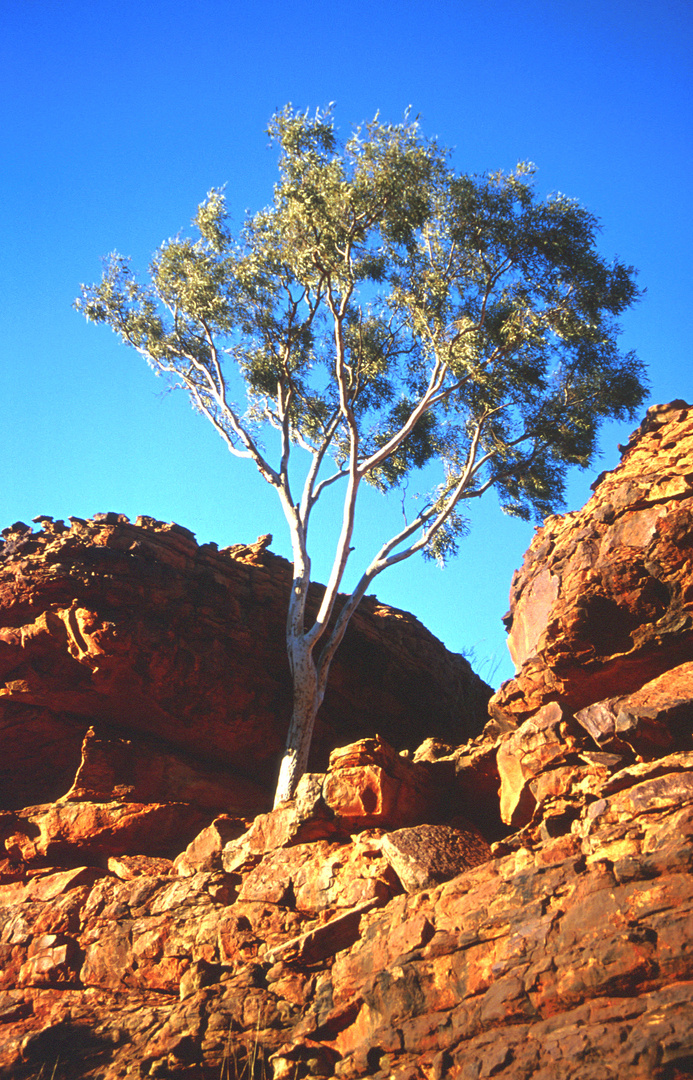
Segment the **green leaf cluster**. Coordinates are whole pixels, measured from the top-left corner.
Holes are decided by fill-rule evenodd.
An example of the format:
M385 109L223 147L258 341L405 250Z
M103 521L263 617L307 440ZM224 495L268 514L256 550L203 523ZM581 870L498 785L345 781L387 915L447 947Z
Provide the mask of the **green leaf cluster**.
M223 190L212 190L196 212L192 237L178 236L165 242L152 259L146 285L136 280L127 261L117 254L106 259L102 281L84 288L76 306L92 321L109 325L157 370L188 389L193 405L211 420L232 451L252 458L266 479L281 489L290 504L287 464L291 445L299 442L314 458L304 500L306 515L321 490L319 476L331 456L337 469L324 483L349 476L386 490L406 483L411 474L439 461L444 479L423 503L417 518L424 548L439 559L452 551L466 524L457 504L495 486L508 513L541 517L561 505L567 467L590 465L603 419L631 417L644 397L644 371L636 356L618 351L619 317L638 297L634 268L599 254L597 218L561 193L542 198L535 188L534 167L525 163L508 173L460 174L452 167L450 153L422 134L418 121L407 115L399 125L375 119L339 139L331 109L310 114L287 107L273 116L268 132L277 149L279 177L270 204L231 231ZM274 467L263 456L254 434L265 423L277 428L282 438L282 460Z

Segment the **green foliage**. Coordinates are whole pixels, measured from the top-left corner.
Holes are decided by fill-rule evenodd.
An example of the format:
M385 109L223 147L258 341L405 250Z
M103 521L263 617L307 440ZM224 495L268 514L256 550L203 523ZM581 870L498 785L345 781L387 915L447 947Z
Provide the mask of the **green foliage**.
M642 367L635 357L617 350L618 318L638 296L633 268L603 259L596 246L598 220L560 193L541 199L533 188L533 166L520 164L513 172L473 176L455 173L447 152L425 137L409 115L397 126L375 119L339 142L330 110L310 116L287 107L273 117L268 132L279 149L279 176L270 205L248 218L237 236L229 228L223 191L213 189L196 211L193 238L177 237L164 243L151 262L148 285L140 284L121 255L108 257L101 282L84 288L76 306L93 322L108 324L157 371L188 390L193 406L209 419L234 455L249 458L277 491L290 529L294 556L294 580L287 619L287 647L294 684L294 711L276 793L276 804L290 798L307 764L311 735L332 659L356 606L377 573L419 551L441 562L453 554L468 525L462 504L495 486L507 513L540 517L561 505L567 467L591 463L602 420L631 416L644 397ZM400 488L405 524L371 559L350 597L334 610L350 551L360 482L385 490ZM313 624L306 626L310 562L307 541L311 511L327 486L344 485L343 517L332 570ZM289 462L296 443L308 454L301 498L295 499ZM273 465L257 438L268 424L279 432L280 450ZM427 478L435 465L441 474L429 493L408 500L409 480Z
M327 482L350 475L387 491L432 462L440 461L444 480L420 505L413 524L400 535L407 554L423 548L441 560L454 550L465 520L455 507L496 485L505 510L523 517L543 516L561 505L567 466L591 463L603 419L630 417L644 399L642 366L633 354L621 355L617 346L618 318L639 296L632 267L603 259L597 248L598 220L566 195L538 196L531 165L479 176L456 174L444 149L425 137L410 116L394 126L376 118L339 142L331 111L300 114L288 106L273 117L268 132L279 149L279 179L269 206L248 218L238 236L230 231L223 192L212 190L193 218L194 237L169 239L153 257L148 285L139 284L122 256L108 257L101 282L84 288L76 306L92 321L109 325L159 372L188 388L194 406L208 416L234 453L250 457L291 507L287 465L290 443L298 442L313 455L314 467L304 494L305 518L321 489L318 474L331 454L337 469ZM271 423L282 435L282 460L275 468L263 456L253 434L260 423ZM239 407L230 398L232 389L245 397ZM383 566L395 558L389 548Z

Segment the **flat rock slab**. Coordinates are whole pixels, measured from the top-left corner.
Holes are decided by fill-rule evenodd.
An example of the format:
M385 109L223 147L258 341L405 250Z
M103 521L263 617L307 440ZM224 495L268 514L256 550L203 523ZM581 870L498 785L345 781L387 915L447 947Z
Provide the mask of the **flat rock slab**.
M492 858L491 848L478 831L471 826L467 829L442 824L424 825L394 831L383 837L382 846L383 853L399 878L406 891L412 893L438 885Z

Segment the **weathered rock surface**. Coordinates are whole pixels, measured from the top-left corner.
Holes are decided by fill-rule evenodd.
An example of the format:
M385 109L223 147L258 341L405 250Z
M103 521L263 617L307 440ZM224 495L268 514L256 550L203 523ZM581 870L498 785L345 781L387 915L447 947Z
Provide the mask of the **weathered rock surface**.
M414 893L433 887L491 859L491 847L474 826L464 829L443 824L425 824L406 828L398 829L383 837L382 850L407 892Z
M371 733L332 751L327 769L304 775L294 800L269 813L244 815L241 781L236 803L219 814L214 798L188 798L196 783L214 793L213 763L147 737L141 762L127 733L94 723L62 798L0 813L0 1046L1 1080L123 1080L137 1076L193 1080L301 1080L312 1075L345 1080L678 1080L693 1075L693 664L686 606L693 595L693 531L684 532L679 479L688 468L671 443L687 444L687 408L651 410L624 457L638 453L642 476L649 476L645 510L665 471L669 502L653 524L633 524L597 517L598 552L588 545L581 590L577 587L580 539L565 560L557 594L563 605L538 634L517 678L494 699L494 717L471 743L430 737L412 754ZM608 644L609 622L579 663L567 657L568 644L588 644L580 604L605 588L612 581L611 599L643 617L626 650ZM664 612L648 623L640 592L615 592L629 558L647 533L647 571L670 588ZM569 553L569 534L580 514L546 525ZM529 574L515 630L536 616ZM663 546L669 516L677 520L676 560ZM664 456L643 457L641 443L657 436ZM596 489L619 490L619 469ZM541 574L536 549L525 565ZM52 632L48 615L33 636ZM263 543L248 558L268 557Z
M646 684L627 697L614 698L595 703L576 713L575 717L600 747L622 752L627 748L632 753L646 758L655 756L676 745L693 749L693 662L688 662L674 668Z
M34 868L8 860L0 887L0 1075L8 1080L35 1077L46 1065L63 1079L153 1076L200 1078L241 1075L355 1077L485 1077L599 1080L608 1076L663 1080L689 1075L693 1052L693 752L679 752L608 773L564 834L545 838L511 835L492 852L474 841L475 865L459 874L451 864L444 883L407 894L386 853L387 841L402 850L402 835L461 834L447 826L416 826L389 833L369 828L306 842L286 828L287 808L273 812L230 872L176 867L165 859L110 858L107 865ZM244 851L240 837L223 843L222 854ZM314 820L320 822L322 809L313 801ZM343 756L359 758L359 747Z
M10 808L51 801L71 790L71 798L126 798L134 801L185 802L219 813L253 814L267 807L290 715L290 683L284 638L291 565L266 550L271 537L219 551L211 544L198 546L189 530L143 517L133 524L120 514L101 514L92 521L72 519L70 527L43 517L37 532L20 522L4 530L0 559L0 806ZM380 733L397 749L418 744L428 733L459 743L483 728L490 689L474 674L465 658L450 653L412 616L365 597L337 655L316 730L312 768L325 768L330 750L355 738ZM311 596L314 605L322 592L316 585Z
M493 714L517 723L551 700L563 703L575 711L602 699L630 693L676 665L693 659L693 587L691 583L691 537L693 530L693 409L681 400L651 408L623 451L621 464L592 485L595 493L582 510L560 517L550 517L539 530L513 580L508 624L510 649L518 669L516 678L505 683L492 701Z

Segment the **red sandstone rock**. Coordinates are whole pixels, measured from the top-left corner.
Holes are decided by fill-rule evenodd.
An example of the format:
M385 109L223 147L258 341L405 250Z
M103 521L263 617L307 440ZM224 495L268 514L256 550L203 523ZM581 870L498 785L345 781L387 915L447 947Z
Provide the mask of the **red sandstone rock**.
M547 700L549 635L544 633L535 704L527 693L528 660L513 690L516 709L499 708L482 736L461 747L430 739L412 756L398 754L380 739L367 738L333 753L329 774L305 775L294 801L255 819L241 836L242 815L210 815L215 803L138 802L150 781L122 740L136 738L152 749L152 773L189 781L182 749L165 745L160 760L144 736L102 727L87 739L80 776L67 800L0 812L0 838L8 854L0 866L0 1078L30 1080L52 1070L64 1080L124 1080L136 1075L181 1080L262 1076L298 1080L317 1075L336 1080L435 1080L499 1076L506 1080L603 1080L607 1074L632 1080L683 1080L693 1059L693 764L690 657L671 659L688 648L690 630L684 617L675 632L669 613L662 618L659 660L653 643L625 658L610 653L600 674L588 656L582 685L577 667L556 667L555 701ZM60 604L36 620L21 620L0 635L0 659L31 694L33 675L15 668L16 648L32 651L38 669L60 672L55 643L68 641L92 658L109 655L102 623L91 623L81 608ZM453 834L465 812L496 841L491 852L477 839L475 851L485 860L437 886L421 875L405 895L384 853L409 849L401 837L418 836L421 871L436 836ZM595 522L615 526L602 551L620 561L619 548L654 542L652 568L664 566L660 541L670 516L619 517L618 507ZM668 481L649 477L646 495L686 496L664 430L672 411L650 415L625 456L659 434ZM28 559L44 543L18 524L5 532L12 558ZM676 574L680 613L689 597L682 532ZM172 534L171 565L184 566L191 538ZM243 551L248 569L263 569L266 543ZM62 732L68 744L81 723L52 728L59 763ZM550 580L534 590L535 614L552 594ZM623 594L629 612L644 606L636 591ZM590 570L573 600L591 596ZM197 759L189 765L196 778L211 766ZM529 602L524 647L533 648ZM561 634L582 616L564 612ZM608 682L619 669L626 675L621 686ZM499 790L504 814L511 825L500 825ZM115 515L99 527L122 526ZM388 835L411 816L415 824Z
M250 811L259 812L266 807L267 792L241 775L233 775L232 770L220 770L188 760L181 754L162 749L142 739L135 740L92 726L86 732L82 746L82 759L72 786L64 798L71 801L110 801L117 799L143 803L186 802L213 813L223 806L230 814Z
M178 874L189 877L194 872L222 870L222 854L225 844L247 833L247 821L223 815L217 818L199 834L175 860L175 868Z
M382 852L379 840L364 834L347 844L324 840L270 852L244 878L238 893L239 900L271 903L294 908L298 911L315 913L354 908L373 900L384 903L401 888Z
M675 842L672 831L651 816L651 802L640 818L639 838L630 836L638 851L657 851L657 862L633 856L618 880L605 866L597 840L586 871L580 858L572 857L533 873L536 858L526 852L481 866L427 894L393 900L386 911L372 916L365 936L333 964L329 977L330 991L312 1009L313 1022L302 1029L314 1040L319 1033L343 1055L336 1072L341 1076L376 1075L402 1067L432 1068L437 1057L449 1075L483 1075L482 1068L497 1071L503 1062L508 1076L601 1077L605 1058L628 1077L660 1076L660 1049L647 1039L648 1024L656 1022L651 1009L664 1008L670 1060L686 1059L693 1008L690 962L678 953L663 984L660 974L691 928L691 890L678 868L691 864L691 824ZM632 823L624 819L607 833L610 844L632 831ZM578 1053L572 1042L576 1022L582 1042ZM667 932L665 911L679 911Z
M502 687L492 701L493 714L516 723L549 701L558 701L576 711L604 698L628 694L669 669L693 658L693 591L691 587L690 539L693 532L693 410L684 402L678 401L652 408L625 448L621 465L595 482L595 494L581 511L549 519L537 533L520 570L513 579L509 617L509 642L519 673Z
M375 828L396 828L437 818L444 803L433 772L423 763L411 761L401 756L377 735L332 752L327 775L306 773L299 782L294 799L267 814L257 816L245 834L232 839L223 846L221 857L223 867L229 874L251 868L267 853L293 845L330 838L342 843L349 834ZM206 830L177 863L180 872L186 872L186 867L209 868L206 862L197 865L197 845L204 860L210 843L216 852L218 840Z
M344 914L340 914L269 951L265 955L265 962L271 965L268 974L268 981L277 982L274 970L279 963L282 967L282 975L288 963L312 963L332 957L352 945L359 936L361 916L377 907L384 906L380 897L373 897L353 906Z
M674 668L648 683L630 695L598 702L576 713L576 718L599 746L622 748L625 744L632 752L644 757L657 757L673 747L693 748L693 662L688 662Z
M685 1067L693 1018L693 974L688 947L693 917L693 753L680 753L614 770L584 802L576 830L485 861L436 888L393 897L378 834L297 842L290 828L261 830L265 839L283 837L289 846L256 853L256 862L231 873L189 871L186 877L170 877L171 863L150 861L149 872L121 881L93 867L46 874L0 887L0 949L3 957L0 1019L6 1034L0 1050L1 1066L18 1076L64 1033L82 1025L70 1078L124 1078L134 1062L150 1074L201 1078L252 1061L271 1061L276 1075L300 1078L317 1069L336 1077L461 1075L501 1070L512 1080L533 1076L598 1080L605 1059L635 1080L668 1080L677 1061ZM562 720L552 709L532 731L517 731L518 746L536 750L539 778L563 768L556 743ZM368 763L358 745L334 757L339 761ZM320 815L320 799L306 797L302 826L307 826L309 804ZM308 792L322 789L314 776L305 784ZM98 1033L119 1032L105 1043Z
M141 855L110 856L107 861L107 867L110 872L122 880L127 881L139 876L158 876L173 873L174 865L172 860Z
M564 782L570 783L579 762L579 752L588 748L588 741L578 727L555 702L545 706L513 732L502 737L497 754L497 763L501 781L500 792L500 808L503 821L514 826L523 826L531 820L538 801L547 794L546 779L550 776L554 781L554 795L562 788ZM540 777L543 785L539 799L537 786Z
M188 804L167 803L163 804L65 802L30 808L16 816L16 828L5 840L5 847L11 858L21 859L28 864L56 865L95 860L99 862L108 857L135 853L154 856L164 856L177 850L188 836L191 840L205 819L204 813Z
M322 789L325 779L324 774L305 774L299 782L294 800L284 804L267 814L257 816L245 833L226 842L221 850L221 860L224 870L229 873L239 872L253 867L266 853L298 843L318 840L339 835L339 830L333 818L329 813L322 798ZM187 851L181 861L182 867L178 872L184 872L188 856ZM202 835L195 843L205 846L205 839Z
M693 744L693 663L678 666L629 695L596 703L578 712L574 719L557 703L547 704L515 730L500 737L497 752L497 765L500 777L500 808L504 821L518 828L533 822L545 835L558 835L570 827L586 797L597 793L610 783L609 777L623 768L630 777L630 765L644 758L655 761L675 746L687 751ZM584 734L591 736L594 745L605 748L609 753L594 752Z
M119 789L135 801L189 801L215 813L256 814L258 784L265 789L268 806L290 714L290 681L285 646L285 614L291 578L291 564L267 551L265 542L217 551L215 545L198 546L189 530L142 517L133 525L122 515L104 514L91 521L72 519L71 528L44 519L39 533L20 523L5 530L4 557L0 558L0 737L8 752L0 766L0 787L6 808L51 801L72 790L81 798L96 788L108 800ZM379 730L396 748L416 744L431 733L459 742L482 729L489 690L472 672L466 660L449 652L412 617L365 597L337 654L316 730L312 767L324 766L333 746ZM85 733L93 724L97 733L87 742L81 767L80 752ZM322 587L314 586L310 603L316 606Z
M457 748L448 747L435 740L426 740L415 752L411 760L427 766L434 789L439 793L440 821L454 826L459 818L473 822L487 839L495 840L507 834L507 827L501 820L499 809L499 797L500 777L497 764L498 740L493 729L495 725L491 720L482 736Z
M400 756L378 736L334 751L331 755L328 772L323 788L324 801L338 823L348 831L372 827L398 828L437 816L441 794L434 784L431 773L423 767Z
M76 940L68 936L52 934L43 934L33 937L27 953L27 959L18 971L16 985L20 987L79 985L78 973L81 961L80 951Z

